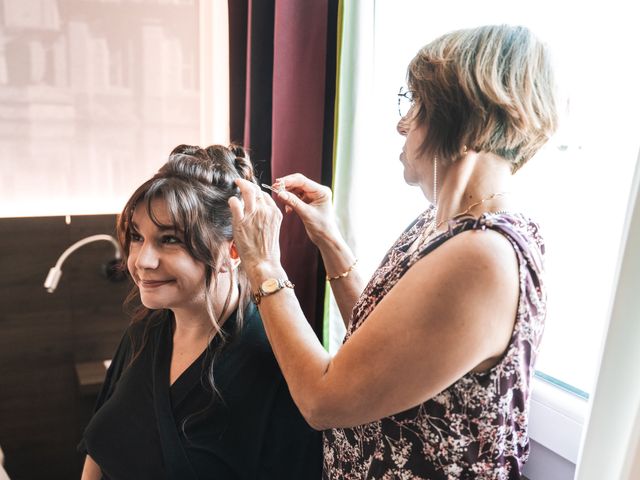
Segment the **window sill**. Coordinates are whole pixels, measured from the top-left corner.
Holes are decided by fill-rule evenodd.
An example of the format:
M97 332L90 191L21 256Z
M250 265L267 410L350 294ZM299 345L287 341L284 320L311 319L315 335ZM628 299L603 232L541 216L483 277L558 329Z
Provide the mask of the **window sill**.
M529 419L529 435L531 439L572 463L577 463L583 428L587 416L588 400L565 390L535 375L532 382L532 390Z

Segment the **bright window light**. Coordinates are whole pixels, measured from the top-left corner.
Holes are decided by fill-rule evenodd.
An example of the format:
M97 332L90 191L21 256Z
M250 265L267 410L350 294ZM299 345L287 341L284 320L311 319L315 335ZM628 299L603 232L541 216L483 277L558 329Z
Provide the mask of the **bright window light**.
M140 9L138 0L124 0L116 2L45 2L50 8L34 11L33 2L5 1L0 36L0 178L0 217L46 216L112 213L119 212L133 189L156 172L176 145L183 143L198 144L201 137L200 126L201 84L200 71L199 1L154 2L153 8ZM225 69L219 69L218 77L225 78ZM213 20L207 16L209 31ZM227 19L222 13L215 18ZM218 24L216 32L224 32Z
M370 116L370 123L359 126L374 145L374 154L353 177L361 185L367 185L366 194L355 200L357 224L353 226L363 275L370 275L394 239L428 205L420 192L404 184L399 157L403 140L395 131L398 118L396 93L405 80L406 66L421 46L451 30L489 24L503 23L526 25L549 45L554 55L562 99L561 128L552 141L517 174L517 196L524 211L540 223L546 242L547 285L549 292L548 314L545 334L537 366L538 371L568 384L579 394L592 391L605 330L632 175L640 144L640 88L640 63L637 58L640 41L631 7L623 2L583 4L528 0L521 2L498 1L437 3L414 0L376 0L375 5L373 101L376 114Z

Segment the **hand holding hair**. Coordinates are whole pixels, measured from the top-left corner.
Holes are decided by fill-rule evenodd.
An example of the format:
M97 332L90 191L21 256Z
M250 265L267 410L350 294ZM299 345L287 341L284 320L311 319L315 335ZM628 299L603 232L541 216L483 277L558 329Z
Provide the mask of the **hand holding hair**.
M232 214L233 238L242 262L252 284L261 281L257 278L259 272L266 270L271 271L281 271L280 259L279 236L282 214L271 197L266 193L261 191L255 184L243 179L235 179L243 200L234 196L229 199L229 206Z
M331 189L311 180L298 172L278 179L273 185L278 190L277 199L285 204L286 211L294 211L302 221L311 241L318 246L329 239L340 237L334 215L332 201L332 193Z

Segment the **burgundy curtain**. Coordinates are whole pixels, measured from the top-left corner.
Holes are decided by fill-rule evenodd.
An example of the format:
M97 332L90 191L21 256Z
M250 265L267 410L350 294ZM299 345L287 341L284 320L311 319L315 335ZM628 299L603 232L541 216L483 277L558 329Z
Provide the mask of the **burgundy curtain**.
M258 179L265 183L271 183L271 141L272 109L274 14L275 0L229 0L230 62L230 141L242 144L250 149L251 156L256 168Z
M318 182L330 185L333 144L333 123L335 88L336 31L338 0L229 0L231 114L230 112L231 141L241 141L250 150L261 180L269 183L288 173L299 172ZM324 273L318 252L308 239L301 222L292 214L284 218L281 234L282 262L290 278L296 285L296 292L306 317L321 337L324 294Z

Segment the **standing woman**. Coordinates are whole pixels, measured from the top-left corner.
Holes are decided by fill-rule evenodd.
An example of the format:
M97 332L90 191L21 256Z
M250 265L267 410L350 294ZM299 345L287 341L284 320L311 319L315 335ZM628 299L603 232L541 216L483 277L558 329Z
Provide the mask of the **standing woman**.
M270 341L296 403L311 426L324 430L324 477L328 479L519 479L529 451L527 429L531 376L543 329L546 305L542 265L543 243L536 224L517 209L510 195L512 174L533 156L555 131L557 121L548 51L525 27L488 26L448 33L422 48L408 66L409 95L413 104L396 129L406 140L400 157L406 183L420 187L430 205L395 242L366 286L357 274L356 259L341 236L332 215L330 190L296 173L277 180L278 199L301 218L312 241L319 247L333 291L348 329L344 344L334 357L324 351L305 320L291 288L280 288L287 276L279 261L278 237L281 215L272 199L247 182L239 181L245 205L231 198L235 240L253 290L261 297L259 308Z
M80 448L87 453L82 479L152 479L291 480L321 478L321 436L307 425L293 402L267 340L257 309L250 299L250 289L232 238L231 217L227 199L239 193L234 181L240 178L255 183L252 164L241 147L211 146L205 149L182 145L173 150L168 161L155 176L140 186L128 201L118 221L116 230L135 286L129 299L140 299L140 305L115 354L98 399L96 412L86 429Z

